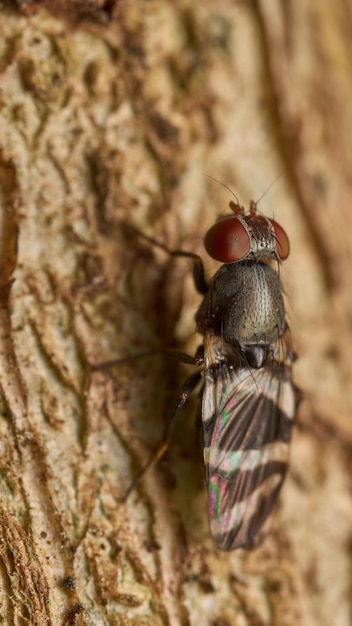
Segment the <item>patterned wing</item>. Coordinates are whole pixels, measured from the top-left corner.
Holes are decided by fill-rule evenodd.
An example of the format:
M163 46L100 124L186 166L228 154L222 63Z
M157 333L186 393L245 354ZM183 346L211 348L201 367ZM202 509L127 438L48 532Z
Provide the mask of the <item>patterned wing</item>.
M286 474L288 463L288 452L296 406L296 392L291 375L292 353L288 347L289 332L287 328L286 335L276 343L264 366L258 369L252 369L245 365L240 354L218 337L206 333L204 344L205 352L205 373L202 412L204 439L204 458L208 491L210 528L214 540L218 547L224 550L232 550L239 547L251 548L256 535L273 509Z

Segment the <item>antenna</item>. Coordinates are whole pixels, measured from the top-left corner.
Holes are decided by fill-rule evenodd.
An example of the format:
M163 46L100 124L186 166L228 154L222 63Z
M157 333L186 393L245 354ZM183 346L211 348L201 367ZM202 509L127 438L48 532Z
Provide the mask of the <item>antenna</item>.
M232 189L222 182L215 178L209 175L204 172L202 172L205 176L222 186L229 191L236 201L238 206L240 206L240 204L238 198L234 192L233 193Z
M256 207L263 198L270 190L277 181L282 175L282 171L270 184L266 189L262 195L261 195L257 201L255 201L255 202Z

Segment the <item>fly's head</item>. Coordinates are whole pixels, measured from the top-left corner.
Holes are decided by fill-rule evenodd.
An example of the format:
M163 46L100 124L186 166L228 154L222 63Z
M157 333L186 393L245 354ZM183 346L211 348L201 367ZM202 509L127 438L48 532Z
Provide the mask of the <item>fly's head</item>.
M274 259L280 262L288 257L290 249L289 240L284 230L276 221L257 214L256 204L252 201L247 215L245 209L237 203L231 201L229 205L234 214L219 219L207 232L204 239L204 245L209 255L216 260L225 263L233 263L246 260L252 260L256 262Z

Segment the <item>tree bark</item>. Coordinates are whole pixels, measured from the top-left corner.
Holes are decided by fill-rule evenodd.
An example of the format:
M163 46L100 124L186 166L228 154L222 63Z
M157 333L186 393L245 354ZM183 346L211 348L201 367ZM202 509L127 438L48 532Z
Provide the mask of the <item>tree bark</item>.
M1 396L0 614L3 624L30 624L260 626L349 626L351 613L351 552L352 540L351 455L352 450L350 329L352 314L350 267L352 253L351 224L351 49L352 6L350 2L206 1L168 0L14 3L1 10L0 196L1 200L0 378ZM164 354L171 347L193 354L201 339L194 334L194 313L199 303L187 260L172 258L137 234L131 226L171 248L200 253L210 276L216 269L202 247L202 235L227 208L230 193L203 174L207 173L231 187L244 205L263 196L258 208L279 221L291 237L292 254L279 271L287 293L289 320L297 353L295 380L304 393L292 447L291 466L269 536L254 552L219 553L209 536L201 450L194 422L198 399L181 415L172 446L163 460L146 474L126 502L123 495L160 440L187 371ZM100 370L93 366L118 358L116 366ZM151 351L150 357L125 358Z

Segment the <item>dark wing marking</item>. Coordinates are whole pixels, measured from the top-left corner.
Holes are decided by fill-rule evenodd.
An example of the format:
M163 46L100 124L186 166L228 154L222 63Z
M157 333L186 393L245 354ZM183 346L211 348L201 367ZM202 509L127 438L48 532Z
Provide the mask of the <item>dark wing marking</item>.
M291 372L292 354L288 347L289 330L274 346L265 365L258 369L250 369L235 350L218 337L206 333L204 344L205 352L205 373L202 412L204 439L204 458L208 490L210 530L216 544L223 550L230 550L240 547L250 548L254 537L263 525L273 508L287 471L289 446L296 407L295 388L292 383Z

